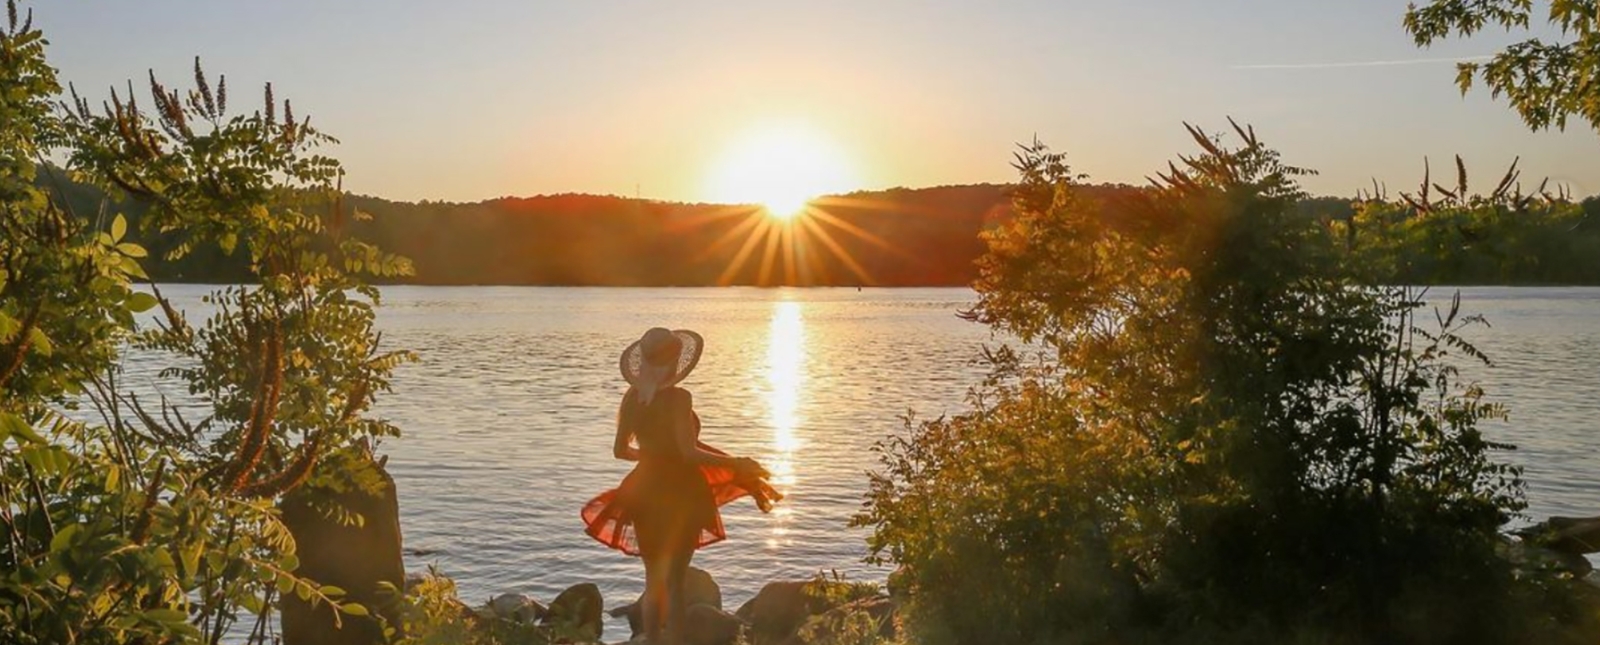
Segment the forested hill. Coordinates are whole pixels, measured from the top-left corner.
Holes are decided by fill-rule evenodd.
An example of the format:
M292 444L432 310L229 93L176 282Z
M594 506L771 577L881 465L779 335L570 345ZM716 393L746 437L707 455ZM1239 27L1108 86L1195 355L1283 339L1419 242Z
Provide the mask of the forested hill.
M976 233L1003 213L1008 200L1002 185L974 185L861 193L819 200L812 210L788 221L775 219L752 207L673 203L588 195L565 195L501 199L472 204L400 203L365 197L351 198L351 205L374 216L360 231L364 237L415 261L418 282L433 284L630 285L964 285L975 277L973 261L984 249Z
M352 233L411 259L417 271L408 283L446 285L593 285L622 286L803 285L955 286L969 284L975 276L974 261L985 249L977 232L1007 212L1009 197L1002 185L970 185L866 192L820 199L811 211L790 221L775 220L753 207L678 203L578 194L498 199L474 203L402 202L349 194L344 205L372 216L353 225ZM209 247L175 262L155 262L149 271L159 280L196 282L235 282L249 279L242 259ZM171 236L155 236L138 225L143 209L134 203L111 207L128 214L141 241L159 258L174 245ZM69 185L65 190L78 213L98 212L103 194L87 186ZM1129 188L1094 187L1096 193Z
M353 233L413 260L417 274L406 282L442 285L596 285L619 286L811 285L952 286L969 284L977 274L974 261L985 249L978 232L1009 215L1007 186L981 184L857 193L820 199L811 211L790 221L775 220L752 207L675 203L591 195L563 195L498 199L474 203L398 202L365 196L347 196L345 206L373 216L354 225ZM1327 223L1326 230L1350 246L1350 260L1377 267L1395 282L1414 284L1600 284L1600 199L1512 210L1495 207L1453 208L1424 214L1396 204L1355 204L1348 198L1319 197L1301 202L1300 213ZM149 271L159 280L197 282L249 281L242 254L230 256L214 248L202 248L176 262L152 262ZM111 207L129 215L141 241L159 259L176 241L141 230L138 204ZM87 186L67 185L68 200L79 213L99 212L102 194ZM1088 196L1111 197L1142 189L1121 185L1084 186Z

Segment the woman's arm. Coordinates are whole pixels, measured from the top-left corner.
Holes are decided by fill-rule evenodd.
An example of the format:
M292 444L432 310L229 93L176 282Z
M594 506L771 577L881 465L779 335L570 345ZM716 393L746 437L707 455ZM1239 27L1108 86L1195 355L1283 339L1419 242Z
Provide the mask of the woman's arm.
M729 468L735 470L748 467L754 461L706 451L700 448L697 443L695 433L695 421L692 405L692 396L685 390L678 389L673 394L672 405L673 431L680 451L685 460L695 464Z
M626 402L626 397L633 394L631 387L629 391L623 398L623 404L619 406L617 417L617 427L614 442L614 457L620 460L631 461L639 461L639 450L632 445L633 431L623 423L622 407Z

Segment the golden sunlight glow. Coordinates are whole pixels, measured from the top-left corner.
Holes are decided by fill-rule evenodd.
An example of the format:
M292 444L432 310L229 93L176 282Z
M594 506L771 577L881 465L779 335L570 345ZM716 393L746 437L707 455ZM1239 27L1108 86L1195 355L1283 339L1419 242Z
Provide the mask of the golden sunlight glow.
M772 474L772 484L786 496L795 481L794 452L802 445L795 433L801 422L798 413L800 396L804 379L805 337L801 302L786 301L775 303L768 340L767 369L767 401L774 430L773 443L773 457L768 460L767 465ZM792 511L791 506L780 504L774 511L775 519L767 545L773 548L790 544L788 525Z
M845 156L822 134L800 126L768 127L749 133L722 154L708 181L708 196L711 201L733 204L761 204L774 219L788 220L804 210L809 201L824 194L845 192L855 189L859 181Z
M769 387L767 401L774 430L773 446L779 458L773 463L774 484L784 486L793 483L792 453L801 445L795 434L800 423L798 407L803 377L803 365L805 357L805 336L800 302L787 301L775 303L769 338L767 382Z

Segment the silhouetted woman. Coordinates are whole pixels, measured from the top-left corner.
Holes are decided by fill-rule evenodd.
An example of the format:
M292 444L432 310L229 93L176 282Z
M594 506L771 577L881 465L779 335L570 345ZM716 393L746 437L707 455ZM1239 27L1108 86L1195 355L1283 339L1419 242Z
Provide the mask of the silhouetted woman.
M700 426L689 392L676 386L697 364L703 349L703 339L693 331L652 328L622 353L619 370L631 386L620 404L614 446L615 458L639 462L618 488L603 493L589 502L581 512L589 535L608 546L642 558L645 568L645 589L642 609L645 634L653 644L664 634L669 645L681 643L685 608L684 579L695 549L726 539L718 507L749 494L764 512L781 497L766 481L771 475L753 459L734 457L698 441Z

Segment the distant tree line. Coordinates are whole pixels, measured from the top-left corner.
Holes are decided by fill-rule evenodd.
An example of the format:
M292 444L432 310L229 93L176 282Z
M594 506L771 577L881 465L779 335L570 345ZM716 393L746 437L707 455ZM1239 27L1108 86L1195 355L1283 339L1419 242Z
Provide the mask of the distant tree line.
M668 202L579 194L497 199L473 203L403 202L346 194L343 208L371 216L352 221L351 233L413 260L416 272L406 283L444 285L634 286L789 285L812 286L965 286L978 277L974 262L985 250L978 234L1011 216L1009 185L984 184L865 192L820 200L811 211L787 222L769 217L757 207ZM1315 197L1299 201L1296 213L1319 220L1327 234L1338 237L1350 260L1372 268L1394 284L1600 284L1600 199L1453 200L1440 196L1435 204L1420 207L1402 200ZM152 275L159 280L222 283L250 280L246 256L212 246L197 248L179 260L153 262ZM145 209L134 201L108 207L127 215L154 258L163 258L180 242L178 236L153 234L138 224ZM76 213L100 212L104 194L92 187L73 184L63 191ZM1103 183L1083 189L1100 197L1133 196L1149 189Z

